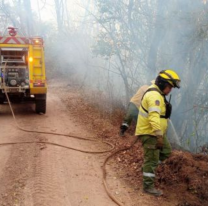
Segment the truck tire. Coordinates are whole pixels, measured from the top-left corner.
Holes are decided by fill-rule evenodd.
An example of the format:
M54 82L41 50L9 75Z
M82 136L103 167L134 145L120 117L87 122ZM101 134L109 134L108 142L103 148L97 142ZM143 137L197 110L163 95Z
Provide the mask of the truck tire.
M40 95L42 96L38 96L35 101L35 109L36 113L40 114L41 113L45 114L46 112L46 95Z
M4 94L3 95L2 91L0 91L0 104L3 104L5 102L6 98Z
M0 104L3 104L5 100L5 98L0 98Z

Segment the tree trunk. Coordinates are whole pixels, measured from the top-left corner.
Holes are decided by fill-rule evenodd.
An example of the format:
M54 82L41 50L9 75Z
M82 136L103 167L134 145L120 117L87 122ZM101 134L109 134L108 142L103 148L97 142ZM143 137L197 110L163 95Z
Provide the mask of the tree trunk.
M33 34L34 34L33 22L33 18L31 6L31 1L29 0L25 0L23 1L24 5L24 9L26 21L27 35L30 36Z
M165 9L167 3L163 2L165 1L159 0L157 6L157 13L155 18L156 18L154 25L156 25L156 26L150 47L148 58L148 67L150 70L149 72L153 74L155 74L156 68L157 59L158 49L161 42L162 40L163 42L163 38L165 35L165 30L160 27L162 26L158 26L161 24L161 16L163 19L164 15Z
M56 14L57 24L58 30L59 32L63 31L63 0L55 0L55 6Z

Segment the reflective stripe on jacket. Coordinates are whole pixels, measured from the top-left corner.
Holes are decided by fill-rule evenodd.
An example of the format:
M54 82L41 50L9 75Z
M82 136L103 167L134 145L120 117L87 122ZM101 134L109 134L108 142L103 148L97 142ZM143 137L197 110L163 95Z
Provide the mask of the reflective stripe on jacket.
M160 91L158 87L154 84L149 87L150 88L156 88L159 90L157 91L150 91L145 94L142 100L142 104L143 108L140 106L139 110L139 114L136 129L136 135L151 135L156 136L160 133L162 135L166 133L167 129L167 119L159 117L161 116L159 115L165 115L166 109L164 98L161 93L157 92ZM148 113L145 111L147 109Z

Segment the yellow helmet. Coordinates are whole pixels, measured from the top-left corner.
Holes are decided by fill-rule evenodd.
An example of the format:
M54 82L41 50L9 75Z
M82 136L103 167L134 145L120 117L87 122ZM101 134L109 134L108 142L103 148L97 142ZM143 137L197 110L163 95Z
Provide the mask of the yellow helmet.
M175 87L180 88L180 78L177 73L172 70L162 70L159 74L159 76L170 84L175 88Z

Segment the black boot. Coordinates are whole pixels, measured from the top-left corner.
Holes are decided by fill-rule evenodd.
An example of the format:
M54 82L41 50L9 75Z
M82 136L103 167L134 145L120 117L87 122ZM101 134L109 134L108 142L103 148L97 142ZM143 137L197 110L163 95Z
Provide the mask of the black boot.
M121 125L120 130L119 136L120 134L120 136L124 136L125 131L129 128L125 125Z

